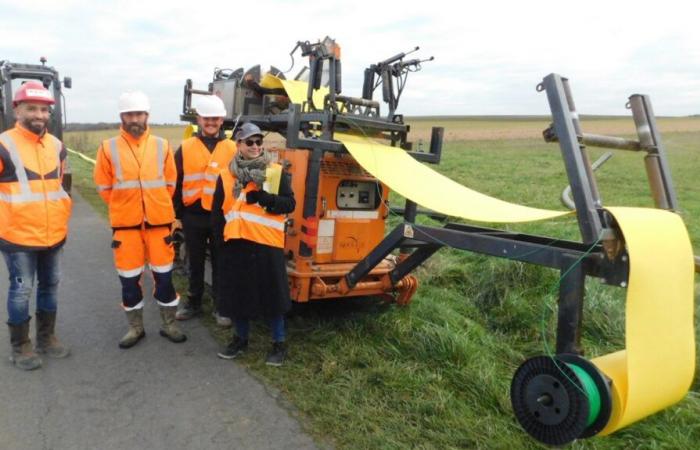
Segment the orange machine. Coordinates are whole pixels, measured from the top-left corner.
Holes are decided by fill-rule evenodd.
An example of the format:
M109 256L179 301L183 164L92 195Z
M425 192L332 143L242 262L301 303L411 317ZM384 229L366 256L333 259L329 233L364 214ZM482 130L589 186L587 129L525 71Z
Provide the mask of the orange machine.
M292 299L298 302L306 302L310 300L349 296L382 295L398 290L398 302L407 303L418 285L414 277L408 276L395 285L389 278L389 272L395 268L396 258L389 255L350 290L343 277L361 260L383 240L385 232L385 221L389 214L388 197L388 188L364 170L348 153L325 155L321 161L315 216L304 219L302 207L298 209L289 217L285 250L288 256L288 272ZM292 184L297 199L305 198L307 171L310 152L292 149L280 149L278 154L285 167L292 175ZM301 256L299 250L302 241L311 251L311 256Z
M308 81L308 96L302 104L293 103L284 89L266 87L262 80L265 76L258 65L248 70L217 70L208 90L194 90L190 79L185 84L182 119L194 123L197 114L191 107L192 95L219 95L228 109L223 128L231 131L242 121L255 122L262 130L278 133L286 138L278 148L270 148L291 178L298 209L287 220L285 252L288 258L288 273L292 299L297 302L342 297L380 295L406 305L417 288L417 279L396 269L403 256L391 254L391 250L375 254L371 265L357 274L358 269L371 252L377 251L385 236L385 223L390 211L388 204L389 189L361 167L340 143L333 140L333 132L353 130L388 141L410 151L411 143L407 141L408 125L403 123L403 117L395 113L406 74L420 69L421 60L404 61L405 52L371 66L365 72L365 86L362 98L341 96L340 50L334 40L327 38L317 43L299 42L292 53L299 47L310 62L294 79ZM389 113L383 118L379 112L379 102L372 100L373 90L383 84L384 101L389 105ZM439 163L439 153L410 152L425 161ZM329 89L323 104L313 99L320 89ZM284 80L284 74L272 67L267 73ZM431 143L431 149L441 147L441 132L439 142Z

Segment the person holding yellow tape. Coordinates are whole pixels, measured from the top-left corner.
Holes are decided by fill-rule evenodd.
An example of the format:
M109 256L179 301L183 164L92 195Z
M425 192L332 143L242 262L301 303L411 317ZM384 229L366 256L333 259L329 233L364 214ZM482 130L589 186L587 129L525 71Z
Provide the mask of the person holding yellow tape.
M261 316L267 319L272 331L273 344L265 363L272 366L282 366L286 356L284 315L291 307L284 252L285 225L286 215L294 210L296 204L288 175L282 173L280 165L272 163L269 154L263 148L263 136L261 130L253 123L244 123L235 134L238 151L226 170L222 171L216 185L212 206L212 221L213 233L219 244L220 260L220 298L224 312L234 317L235 331L231 342L218 356L223 359L234 359L244 352L248 346L250 319Z

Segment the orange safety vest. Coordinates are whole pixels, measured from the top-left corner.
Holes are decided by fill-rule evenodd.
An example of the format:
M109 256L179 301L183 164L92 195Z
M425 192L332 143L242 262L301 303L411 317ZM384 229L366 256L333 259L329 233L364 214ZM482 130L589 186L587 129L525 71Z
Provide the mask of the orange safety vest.
M220 140L211 153L198 137L194 136L182 142L183 175L182 192L182 201L185 206L190 206L200 199L203 209L210 211L216 182L220 172L228 167L229 163L236 153L236 146L233 140L227 139Z
M222 208L226 223L224 230L224 240L239 239L245 239L265 245L280 248L284 248L285 215L267 213L264 208L257 204L246 204L246 193L258 189L253 182L249 182L237 199L233 198L235 179L229 170L223 170L220 174L225 195Z
M63 145L58 138L48 133L40 137L17 124L16 127L0 134L0 142L5 150L0 156L1 165L0 172L0 239L22 246L33 247L50 247L63 241L67 234L72 201L61 185L65 155L61 156Z
M99 150L94 175L97 190L108 205L111 224L112 228L128 228L139 227L144 223L154 226L171 224L175 219L172 197L177 177L172 151L168 142L164 139L151 135L147 130L138 141L122 129L120 136L103 141Z

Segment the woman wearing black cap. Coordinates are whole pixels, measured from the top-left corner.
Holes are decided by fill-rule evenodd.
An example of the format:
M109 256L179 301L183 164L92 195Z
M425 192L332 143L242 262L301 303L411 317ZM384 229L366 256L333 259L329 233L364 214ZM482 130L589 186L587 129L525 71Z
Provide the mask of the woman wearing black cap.
M268 365L281 366L286 356L284 316L291 306L284 253L284 236L286 215L294 210L295 202L289 176L281 172L281 165L273 163L263 147L263 134L255 124L244 123L235 135L238 151L227 170L222 171L217 182L212 205L212 217L213 233L219 244L220 252L219 283L222 312L234 318L235 329L232 341L218 356L224 359L234 359L248 348L250 318L265 317L271 326L273 345L265 360ZM277 187L273 181L275 178L280 179ZM279 177L270 176L276 172Z

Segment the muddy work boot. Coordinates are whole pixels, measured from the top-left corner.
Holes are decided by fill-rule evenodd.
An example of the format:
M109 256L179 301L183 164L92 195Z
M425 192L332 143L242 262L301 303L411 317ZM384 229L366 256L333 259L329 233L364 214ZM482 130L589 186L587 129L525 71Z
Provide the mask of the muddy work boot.
M181 332L175 323L176 306L159 306L162 323L160 331L160 335L175 343L181 343L186 341L187 339L186 335Z
M10 332L10 337L12 349L11 360L18 368L25 370L33 370L42 367L42 361L40 357L33 351L31 341L29 338L29 329L30 319L27 319L24 323L16 325L8 324Z
M143 309L136 309L134 310L126 311L126 314L129 325L129 329L119 342L119 347L123 349L127 349L133 346L145 337L145 333L143 323Z
M36 345L35 349L37 353L46 355L53 358L66 358L70 353L70 349L61 344L55 334L56 312L43 311L39 310L36 313Z

